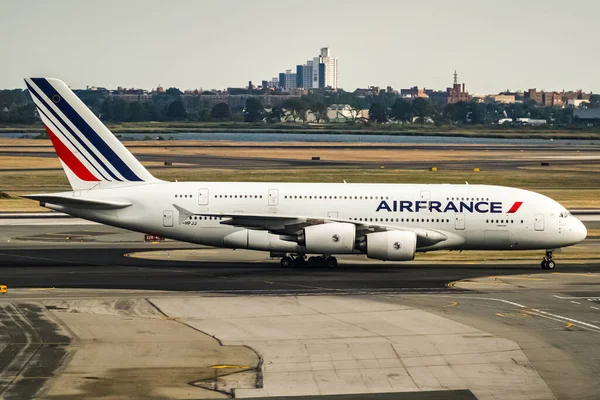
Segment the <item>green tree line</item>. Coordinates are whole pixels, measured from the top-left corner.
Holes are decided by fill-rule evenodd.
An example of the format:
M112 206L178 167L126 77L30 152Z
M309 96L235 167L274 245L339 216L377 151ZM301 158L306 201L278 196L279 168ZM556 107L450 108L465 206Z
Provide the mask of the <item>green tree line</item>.
M297 98L290 98L267 110L258 96L248 97L244 103L234 108L225 103L213 104L196 96L183 96L178 88L169 88L163 93L153 94L150 101L126 101L101 90L79 90L75 92L89 108L103 120L109 122L184 121L219 122L230 121L256 123L262 122L275 123L284 121L307 122L309 112L317 122L328 122L327 108L335 104L351 106L352 114L349 123L359 122L359 110L369 109L369 122L377 124L386 123L415 123L419 124L432 123L439 125L491 124L503 119L529 118L546 120L554 124L568 126L574 122L571 108L545 107L534 102L509 104L470 102L461 102L454 104L437 104L424 97L409 101L401 98L397 94L386 92L365 95L358 92L348 92L341 90L334 92L313 93ZM0 123L34 124L38 118L28 90L0 90ZM600 108L600 95L592 95L587 107Z
M532 102L508 104L498 103L483 103L475 101L467 102L463 101L452 104L436 104L425 98L418 98L412 101L396 98L393 103L375 102L369 108L369 121L378 124L391 122L402 123L418 123L422 125L427 122L439 125L464 125L468 124L479 125L497 123L502 120L510 120L515 121L520 118L526 118L544 120L559 126L568 126L574 123L572 108L550 107L542 106ZM600 109L600 95L592 95L588 107Z

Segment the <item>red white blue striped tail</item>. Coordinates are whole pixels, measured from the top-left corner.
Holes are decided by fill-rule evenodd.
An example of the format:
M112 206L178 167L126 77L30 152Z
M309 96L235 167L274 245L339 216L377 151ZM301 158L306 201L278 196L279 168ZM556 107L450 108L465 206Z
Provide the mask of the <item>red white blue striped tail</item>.
M73 190L80 190L112 187L116 185L127 185L158 182L109 130L69 88L63 81L49 78L29 78L25 81L49 136L66 173Z

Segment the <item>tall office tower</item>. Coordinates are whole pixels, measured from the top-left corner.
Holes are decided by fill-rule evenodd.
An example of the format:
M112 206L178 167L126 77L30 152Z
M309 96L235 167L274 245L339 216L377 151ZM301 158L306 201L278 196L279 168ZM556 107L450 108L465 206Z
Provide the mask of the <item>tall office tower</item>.
M297 65L296 68L296 87L302 89L304 88L304 69L307 65Z
M338 59L330 56L330 49L325 47L321 49L319 57L313 57L312 88L328 88L337 89L338 85Z
M278 87L281 89L285 89L286 87L286 74L284 73L279 73L278 82L279 82Z
M313 75L313 61L307 61L307 62L303 67L303 84L302 88L305 89L309 89L313 87L312 83Z
M294 89L298 86L296 86L297 82L297 74L292 72L292 70L287 70L283 73L279 73L279 88L283 90L289 90Z

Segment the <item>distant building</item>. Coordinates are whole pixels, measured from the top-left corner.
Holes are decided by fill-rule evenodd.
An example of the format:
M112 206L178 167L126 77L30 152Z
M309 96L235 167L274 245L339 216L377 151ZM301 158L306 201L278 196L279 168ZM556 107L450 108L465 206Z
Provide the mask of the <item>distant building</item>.
M563 101L562 96L560 93L554 92L541 92L543 93L542 100L542 104L547 107L562 107L564 102Z
M430 89L425 89L425 92L428 97L433 104L448 104L449 95L448 91L437 91Z
M86 86L86 90L91 91L100 91L104 92L109 91L106 88L102 87L91 86Z
M338 58L330 56L330 50L326 46L325 48L321 48L319 57L313 57L312 66L313 64L312 73L312 88L325 88L338 89Z
M376 96L380 93L380 88L376 86L371 86L367 88L357 88L354 92L355 95L362 98L369 96Z
M573 118L580 121L597 126L600 125L600 109L597 108L591 109L578 108L573 110Z
M582 103L588 103L589 105L589 101L588 100L578 99L568 99L566 105L569 107L575 108L579 108L580 107Z
M283 73L279 73L279 88L283 90L292 90L297 88L297 73L292 73L292 70L287 70Z
M305 65L297 65L296 68L296 87L299 88L304 88L304 71Z
M489 96L490 99L495 103L510 104L514 104L516 101L516 96L513 94L506 94L503 93L495 95Z
M408 89L400 89L400 96L401 98L410 100L421 97L424 98L428 98L429 96L427 93L427 89L423 88L419 88L416 86L413 87Z
M533 88L534 89L530 89L524 93L524 101L527 102L534 102L538 104L543 104L543 92L538 92L537 89Z
M287 70L278 74L278 85L275 87L287 91L298 89L324 89L326 88L336 90L338 86L338 58L331 56L329 48L320 48L320 54L304 64L297 64L294 72Z
M521 118L520 118L516 118L516 123L519 124L533 126L538 126L547 124L547 121L544 119Z
M108 91L109 98L116 100L123 100L129 102L149 102L152 98L152 94L146 90L142 89L127 89L119 87L114 91Z
M313 62L314 61L306 61L308 62L304 65L303 74L303 89L311 89L312 87L313 67L314 67Z
M301 89L312 89L313 67L313 61L307 61L307 63L302 65L297 65L296 70L296 88Z
M559 94L563 100L563 101L572 100L589 100L591 93L585 93L581 90L574 91L570 91L566 92L563 89L563 91L559 93Z
M368 118L368 110L358 110L346 104L335 104L328 107L327 115L330 122L338 122L340 123L352 121L366 121Z
M452 104L457 103L462 101L464 102L468 102L471 100L471 96L469 94L465 89L465 85L463 82L462 84L458 83L458 75L456 71L454 73L454 82L452 87L447 89L447 103Z

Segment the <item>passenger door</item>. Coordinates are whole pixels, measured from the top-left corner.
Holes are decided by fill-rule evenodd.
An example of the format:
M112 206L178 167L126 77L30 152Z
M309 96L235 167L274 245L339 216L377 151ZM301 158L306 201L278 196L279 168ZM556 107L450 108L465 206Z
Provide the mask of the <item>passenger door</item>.
M164 210L163 213L163 226L166 227L173 227L173 211L171 210Z
M278 206L278 189L270 189L268 192L268 205L271 206Z
M542 214L537 214L535 215L534 216L534 227L535 231L544 231L544 215Z
M208 205L209 203L209 190L205 188L198 190L198 205Z
M464 230L465 228L465 214L463 213L456 213L455 216L455 229L458 230Z

